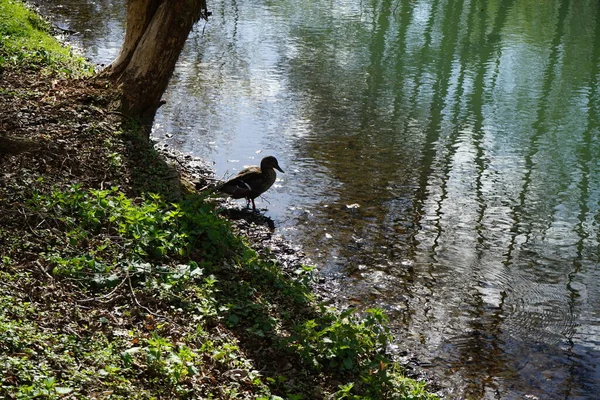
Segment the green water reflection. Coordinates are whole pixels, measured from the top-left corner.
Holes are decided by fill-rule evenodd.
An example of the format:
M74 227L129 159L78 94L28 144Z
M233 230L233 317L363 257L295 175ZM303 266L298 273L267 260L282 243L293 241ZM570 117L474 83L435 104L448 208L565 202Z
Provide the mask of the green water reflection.
M407 334L433 350L435 363L446 366L445 375L466 368L468 397L500 397L530 394L546 398L589 396L588 390L598 384L599 335L598 236L600 193L598 126L598 74L600 39L597 2L460 2L424 1L420 2L375 2L343 30L333 16L327 28L302 25L296 36L305 55L289 61L289 85L302 103L302 121L310 121L309 137L295 143L295 151L325 166L336 185L330 189L319 187L327 201L316 205L308 216L300 216L302 236L327 260L355 278L346 283L345 296L390 306ZM360 204L359 210L343 208L348 204ZM323 243L325 228L333 238Z
M400 342L431 363L433 373L455 384L457 398L512 398L528 395L549 398L584 398L598 389L600 307L598 253L600 190L598 87L600 37L597 2L474 1L431 1L314 2L309 5L292 2L223 3L222 25L228 33L208 32L198 45L203 56L190 75L182 68L179 90L199 96L204 122L178 136L182 146L216 160L218 171L240 168L258 150L275 152L293 172L269 198L269 213L286 235L300 241L326 274L338 273L342 288L338 296L361 306L382 305L392 314ZM165 119L166 132L190 125L186 117ZM172 107L184 114L180 103ZM219 82L207 89L206 82Z
M595 2L547 2L391 1L356 3L338 1L305 5L290 2L231 6L222 18L230 33L215 39L210 32L203 42L202 67L195 72L205 84L207 75L220 83L213 88L191 84L184 71L180 81L199 93L210 120L203 123L211 144L206 147L220 170L251 161L246 156L260 150L284 153L283 160L297 172L286 178L269 211L287 235L300 240L326 273L340 272L343 289L339 296L360 305L382 304L393 316L400 340L432 362L434 372L455 383L461 396L472 398L516 397L528 394L545 398L588 396L598 385L597 360L599 354L598 233L600 190L597 97L599 53L598 8ZM184 146L198 136L179 136ZM229 38L229 49L214 43ZM202 142L190 147L198 152Z

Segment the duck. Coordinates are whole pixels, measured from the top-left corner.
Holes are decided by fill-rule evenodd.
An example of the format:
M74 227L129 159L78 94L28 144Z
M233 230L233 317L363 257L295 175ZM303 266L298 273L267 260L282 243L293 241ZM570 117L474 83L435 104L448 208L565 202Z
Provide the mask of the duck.
M243 169L237 175L218 186L218 190L223 193L227 194L234 199L246 198L247 203L248 208L251 202L253 211L256 211L254 199L269 189L275 181L277 176L275 170L284 173L277 160L274 156L266 156L261 161L260 166L251 166Z

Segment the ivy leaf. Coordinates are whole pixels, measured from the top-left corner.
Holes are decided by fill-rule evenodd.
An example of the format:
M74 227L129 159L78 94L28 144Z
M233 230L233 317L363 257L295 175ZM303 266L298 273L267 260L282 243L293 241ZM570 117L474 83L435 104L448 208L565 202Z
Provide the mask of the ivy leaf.
M349 370L353 368L354 364L352 360L353 359L348 358L344 358L343 363L344 367Z

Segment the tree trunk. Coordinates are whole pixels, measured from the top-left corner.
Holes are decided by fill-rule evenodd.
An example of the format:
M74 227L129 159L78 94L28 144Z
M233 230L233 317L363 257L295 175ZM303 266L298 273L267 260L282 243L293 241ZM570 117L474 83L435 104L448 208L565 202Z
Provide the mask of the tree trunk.
M124 42L120 52L115 61L102 72L102 76L108 77L119 85L121 92L121 111L126 118L132 118L140 121L148 139L156 112L163 103L161 99L170 79L181 51L194 23L201 18L207 18L206 0L129 0L127 12L127 29Z

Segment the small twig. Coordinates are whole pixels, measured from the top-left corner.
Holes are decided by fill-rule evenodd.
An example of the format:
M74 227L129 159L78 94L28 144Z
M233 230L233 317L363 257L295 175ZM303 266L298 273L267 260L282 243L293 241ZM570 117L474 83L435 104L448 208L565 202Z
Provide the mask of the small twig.
M214 188L216 187L212 184L208 184L210 185L205 185L204 187L197 189L196 188L197 192L203 192L209 189Z
M46 223L46 219L44 217L36 226L35 228L32 228L28 222L28 226L32 232L33 233L37 235L35 231L36 230L43 224Z
M128 271L127 274L126 278L129 284L130 291L136 305L145 310L152 315L157 316L155 317L165 318L165 317L161 315L154 312L148 308L140 304L136 296L135 295L131 280L129 273Z
M270 206L271 204L271 202L266 199L266 198L261 195L260 196L261 201L267 202Z
M106 235L105 238L109 239L114 242L117 241L125 241L126 239L121 236L117 235ZM120 247L123 248L123 246Z
M10 282L8 282L4 281L3 283L2 281L2 285L7 286L13 289L14 290L18 293L22 292L23 290L22 288L15 285Z
M68 161L66 160L71 160L71 158L69 156L68 152L63 156L65 157L62 162L60 167L61 171L63 169L65 164ZM70 173L70 170L69 171Z
M81 338L80 334L73 330L71 327L67 326L63 326L63 330L77 337L77 338L81 339Z
M104 184L106 180L108 174L107 173L105 169L105 173L100 184L100 190L104 190Z
M43 272L49 279L53 281L54 279L42 265L39 261L40 260L35 260L34 263L35 264L37 265L41 272Z
M105 299L109 298L127 281L128 277L127 275L112 291L104 295L97 297L93 297L85 299L76 300L76 301L81 302L95 301L104 302L103 299Z

